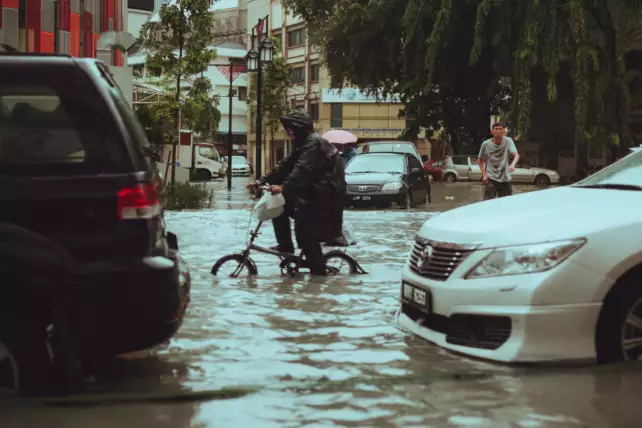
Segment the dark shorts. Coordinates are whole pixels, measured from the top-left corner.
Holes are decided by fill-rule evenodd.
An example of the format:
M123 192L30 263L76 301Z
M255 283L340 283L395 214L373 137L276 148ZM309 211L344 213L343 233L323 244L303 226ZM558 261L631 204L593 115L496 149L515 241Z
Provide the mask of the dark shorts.
M483 195L483 200L493 199L498 197L502 197L509 196L513 194L511 182L499 182L489 179L487 184L484 184Z

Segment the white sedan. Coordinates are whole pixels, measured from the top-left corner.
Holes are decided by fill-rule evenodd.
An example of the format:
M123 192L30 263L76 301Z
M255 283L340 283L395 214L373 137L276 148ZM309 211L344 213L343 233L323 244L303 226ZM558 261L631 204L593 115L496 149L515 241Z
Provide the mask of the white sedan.
M594 361L603 363L621 360L637 360L642 355L642 152L637 151L575 185L496 199L462 207L431 217L420 229L402 274L401 307L397 314L398 323L412 332L447 349L479 358L503 362Z

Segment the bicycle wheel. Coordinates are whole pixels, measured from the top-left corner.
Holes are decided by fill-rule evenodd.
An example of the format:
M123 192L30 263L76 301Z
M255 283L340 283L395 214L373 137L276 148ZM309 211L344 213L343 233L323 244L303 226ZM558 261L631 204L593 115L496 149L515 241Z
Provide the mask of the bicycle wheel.
M339 250L333 250L324 254L324 260L328 271L332 274L350 274L365 273L357 261L347 254Z
M216 261L211 270L212 275L217 276L235 278L240 276L243 272L247 272L250 275L258 275L258 270L256 265L249 256L245 257L241 254L231 254L222 257Z

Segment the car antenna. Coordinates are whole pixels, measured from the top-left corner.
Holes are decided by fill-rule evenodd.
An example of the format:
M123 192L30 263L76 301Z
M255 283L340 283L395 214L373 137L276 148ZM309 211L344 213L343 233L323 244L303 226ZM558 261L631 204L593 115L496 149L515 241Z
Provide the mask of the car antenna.
M20 53L20 51L14 47L10 45L3 43L1 43L0 46L0 52L9 53Z

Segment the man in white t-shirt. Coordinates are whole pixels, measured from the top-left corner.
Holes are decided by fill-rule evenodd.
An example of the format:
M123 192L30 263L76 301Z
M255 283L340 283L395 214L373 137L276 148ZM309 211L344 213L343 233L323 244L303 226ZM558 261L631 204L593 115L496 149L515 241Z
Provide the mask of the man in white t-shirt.
M505 126L501 123L495 123L492 128L493 138L483 142L480 149L478 160L482 174L484 186L483 200L485 200L512 195L511 174L509 173L514 172L516 165L519 160L519 155L513 140L509 137L505 137Z

